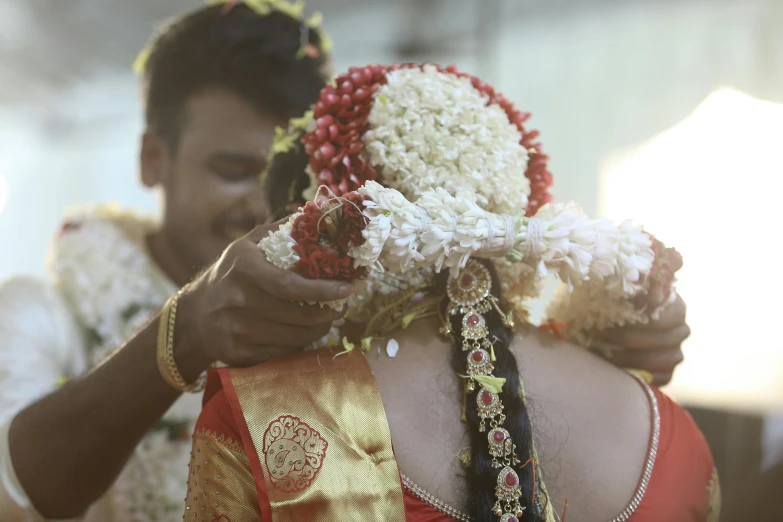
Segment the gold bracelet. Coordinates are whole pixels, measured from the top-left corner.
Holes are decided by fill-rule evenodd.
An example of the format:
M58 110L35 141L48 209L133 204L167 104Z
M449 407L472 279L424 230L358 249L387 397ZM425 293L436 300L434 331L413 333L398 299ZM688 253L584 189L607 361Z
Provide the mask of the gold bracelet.
M174 334L177 308L178 302L185 289L179 291L166 302L160 314L157 344L157 362L159 371L164 380L173 388L179 391L195 393L202 391L206 383L206 374L202 373L194 383L187 385L178 368L174 356Z

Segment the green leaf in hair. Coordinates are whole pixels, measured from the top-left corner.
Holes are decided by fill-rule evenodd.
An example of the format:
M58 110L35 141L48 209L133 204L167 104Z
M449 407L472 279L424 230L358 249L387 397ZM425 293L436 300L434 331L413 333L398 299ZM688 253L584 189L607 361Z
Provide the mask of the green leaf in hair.
M492 376L488 376L474 376L473 379L479 383L485 388L489 391L496 394L500 394L502 392L502 388L506 381L506 378L500 378Z

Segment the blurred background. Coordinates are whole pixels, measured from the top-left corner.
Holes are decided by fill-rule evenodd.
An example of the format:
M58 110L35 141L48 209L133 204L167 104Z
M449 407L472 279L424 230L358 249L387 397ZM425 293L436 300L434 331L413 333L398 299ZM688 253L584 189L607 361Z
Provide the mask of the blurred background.
M682 252L686 260L679 288L688 305L693 334L685 346L686 360L668 391L686 405L703 428L716 455L726 491L733 481L783 460L783 339L778 330L783 284L776 271L783 253L776 229L783 221L779 210L783 173L783 0L309 0L307 11L320 10L334 42L335 68L399 61L453 63L495 85L522 109L534 112L531 126L540 130L555 178L555 198L580 202L588 213L622 219L631 216ZM196 0L0 0L0 279L19 273L44 275L48 244L68 206L111 201L152 214L157 210L156 194L143 190L137 180L137 150L142 121L136 82L130 65L159 21L201 3Z

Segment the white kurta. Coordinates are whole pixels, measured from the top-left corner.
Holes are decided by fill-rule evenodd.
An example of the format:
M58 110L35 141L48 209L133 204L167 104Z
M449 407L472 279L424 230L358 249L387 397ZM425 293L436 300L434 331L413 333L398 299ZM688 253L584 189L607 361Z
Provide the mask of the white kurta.
M17 412L55 389L61 380L81 375L122 344L177 290L152 261L146 250L144 237L155 226L152 222L118 210L106 207L78 213L70 218L52 250L50 281L18 277L0 285L0 512L3 520L26 522L44 520L31 505L16 477L8 449L8 426ZM189 394L180 398L142 441L112 488L82 519L87 522L176 522L181 521L191 443L188 437L201 408L201 394Z

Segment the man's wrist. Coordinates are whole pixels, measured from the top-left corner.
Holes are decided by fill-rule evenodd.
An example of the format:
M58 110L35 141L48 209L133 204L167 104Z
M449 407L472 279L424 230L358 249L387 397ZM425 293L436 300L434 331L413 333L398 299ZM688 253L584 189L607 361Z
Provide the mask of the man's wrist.
M201 373L205 371L213 362L203 351L194 334L193 321L195 308L191 292L184 292L178 303L178 309L174 327L174 357L179 371L186 383L190 384L196 381Z

